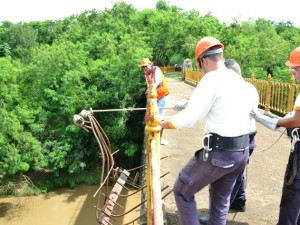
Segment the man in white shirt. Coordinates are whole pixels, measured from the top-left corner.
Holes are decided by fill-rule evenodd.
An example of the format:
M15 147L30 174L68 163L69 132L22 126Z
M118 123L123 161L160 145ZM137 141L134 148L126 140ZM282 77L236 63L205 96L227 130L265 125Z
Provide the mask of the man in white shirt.
M208 224L212 225L225 225L230 204L230 197L236 178L244 169L247 163L249 155L249 114L257 108L257 104L252 101L243 78L231 70L226 68L224 64L223 52L224 46L220 41L213 37L204 37L198 43L195 50L196 65L200 66L205 75L198 84L191 96L185 109L172 117L168 120L160 122L161 127L165 129L184 129L192 127L199 120L206 119L205 134L202 140L203 148L197 151L191 159L184 167L181 171L174 185L174 194L180 219L183 225L199 225L198 214L194 195L209 184L211 188L210 216Z
M242 171L238 176L236 180L236 182L231 193L230 202L230 209L239 212L244 212L246 209L246 180L244 175L244 171ZM253 151L256 146L255 140L256 130L256 122L254 118L252 112L249 116L249 157L250 157ZM225 62L225 66L230 69L231 69L237 73L237 75L242 75L240 65L233 59L227 59ZM245 87L249 88L249 96L253 96L251 101L256 102L257 106L259 103L259 97L258 93L256 89L252 84L247 82ZM207 224L209 219L209 214L205 214L207 215L200 216L199 221L200 219L201 224Z

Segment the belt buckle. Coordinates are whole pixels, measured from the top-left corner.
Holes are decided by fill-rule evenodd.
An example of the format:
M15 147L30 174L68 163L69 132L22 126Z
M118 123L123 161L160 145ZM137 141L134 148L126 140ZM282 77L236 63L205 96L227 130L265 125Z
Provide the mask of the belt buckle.
M210 146L210 137L214 136L210 133L205 135L204 136L202 139L202 145L204 149L203 158L204 161L206 161L208 157L208 152L212 151L212 148ZM205 139L207 139L207 146L205 143Z
M299 135L298 133L298 129L300 128L294 128L291 133L292 141L291 148L291 152L294 152L296 143L299 141L300 141Z

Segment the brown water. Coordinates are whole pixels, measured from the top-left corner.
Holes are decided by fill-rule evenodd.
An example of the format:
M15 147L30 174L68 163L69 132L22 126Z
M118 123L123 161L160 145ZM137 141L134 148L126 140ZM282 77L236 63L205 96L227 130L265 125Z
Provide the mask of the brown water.
M59 189L44 195L25 197L0 197L0 225L95 225L99 224L96 218L96 214L94 206L96 205L97 198L93 196L98 188L98 186L80 186L73 190L67 189ZM114 211L117 213L121 213L130 209L141 202L140 194L136 194L128 198L123 198L119 197L118 204L122 205L125 209L115 206ZM140 215L139 210L134 210L129 214L114 221L109 221L114 225L120 225L132 220ZM122 194L126 194L127 191L122 191Z

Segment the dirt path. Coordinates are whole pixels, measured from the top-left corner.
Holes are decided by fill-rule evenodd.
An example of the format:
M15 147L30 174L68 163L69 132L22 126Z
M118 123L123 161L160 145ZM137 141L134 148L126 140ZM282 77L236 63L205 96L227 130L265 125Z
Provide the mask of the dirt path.
M274 132L257 123L257 132L256 139L257 147L254 151L250 159L250 164L246 167L247 189L247 193L246 212L240 213L230 212L228 218L228 225L273 225L277 223L279 206L283 176L288 157L290 143L288 138L285 134L278 140L281 135L279 131ZM163 139L169 141L168 145L160 147L162 156L169 156L162 163L162 173L169 171L171 174L164 178L164 183L173 186L174 183L180 170L194 153L197 149L201 148L200 138L202 137L204 128L204 122L200 122L193 128L185 131L169 130L165 130L163 134ZM176 81L169 79L168 84L171 92L168 102L168 106L173 106L176 101L184 98L184 95L190 95L195 88L181 81ZM166 208L168 225L175 225L179 224L177 214L177 210L173 195L171 193L165 200L165 204ZM196 199L199 212L202 215L208 211L208 190L207 188L196 194ZM166 117L171 116L177 112L169 110L164 113Z

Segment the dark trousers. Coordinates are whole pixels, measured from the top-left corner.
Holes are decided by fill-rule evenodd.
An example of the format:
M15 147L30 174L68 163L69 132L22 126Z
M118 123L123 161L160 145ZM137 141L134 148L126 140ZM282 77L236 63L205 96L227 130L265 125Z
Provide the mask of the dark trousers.
M244 172L244 169L238 176L236 180L236 182L231 194L230 203L233 203L234 200L239 200L246 201L246 180ZM257 132L255 131L256 132L252 132L249 136L249 158L252 154L255 147L256 147L255 136ZM249 159L248 160L248 165L249 163Z
M237 177L244 169L247 163L249 156L249 151L247 148L245 151L239 152L210 152L207 161L203 161L203 151L198 151L195 155L184 167L180 172L178 177L174 185L174 194L179 215L182 225L199 225L198 213L196 203L194 197L195 194L208 185L210 185L210 218L207 225L225 225L230 204L230 196Z
M276 225L300 225L300 177L297 175L292 184L288 186L284 184L282 190L282 195L280 205L279 217L278 224ZM295 151L297 151L297 171L299 175L300 174L300 146L299 142L298 142L295 147Z
M282 189L282 195L280 204L279 219L277 225L300 225L300 219L299 215L300 211L300 180L296 179L292 184L292 185L288 186L284 185Z
M238 176L236 180L236 182L231 194L230 203L231 203L235 200L241 200L246 201L246 180L245 175L243 170ZM254 149L249 149L249 157L250 157ZM249 164L249 159L248 162Z

